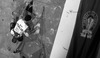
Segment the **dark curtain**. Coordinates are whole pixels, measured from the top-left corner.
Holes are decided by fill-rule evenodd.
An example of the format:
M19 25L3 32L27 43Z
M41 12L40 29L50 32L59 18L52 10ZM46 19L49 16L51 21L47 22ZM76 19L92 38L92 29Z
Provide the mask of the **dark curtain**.
M98 51L98 47L100 40L100 25L99 27L100 19L100 0L81 0L78 12L75 26L72 38L70 44L70 45L66 58L96 58Z

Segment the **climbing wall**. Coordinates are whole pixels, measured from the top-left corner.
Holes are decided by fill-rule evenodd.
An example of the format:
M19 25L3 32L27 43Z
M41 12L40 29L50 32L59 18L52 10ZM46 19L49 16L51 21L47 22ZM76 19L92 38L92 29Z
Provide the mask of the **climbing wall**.
M58 27L61 17L65 1L66 0L34 0L34 9L38 16L41 16L43 8L43 6L45 7L45 11L44 18L43 22L40 22L44 25L40 28L44 29L42 31L42 35L38 38L42 39L43 42L45 46L46 54L46 58L49 58L50 57L50 53L55 39L55 37ZM17 2L13 2L12 0L0 0L0 58L19 58L19 54L13 54L12 51L16 49L16 44L13 44L11 41L12 36L11 35L9 30L10 28L10 22L12 21L13 15L12 17L12 12L15 11L16 13L16 15L20 15L21 13L22 7L24 7L24 2L29 0L13 0ZM29 55L33 53L35 53L36 50L32 50L34 49L38 49L39 51L39 47L33 47L36 45L38 46L38 44L36 43L29 42L27 43L26 44L23 52L27 55ZM33 38L32 35L31 37ZM33 52L28 52L31 51ZM27 50L28 49L30 50Z
M10 50L12 50L16 48L16 47L11 41L12 36L10 34L10 30L9 32L10 26L10 24L8 23L10 23L12 19L12 14L11 16L12 12L12 11L14 7L12 5L12 1L10 0L0 0L0 58L13 58L10 56L14 55L10 52L8 51ZM12 48L13 49L11 49L11 48Z

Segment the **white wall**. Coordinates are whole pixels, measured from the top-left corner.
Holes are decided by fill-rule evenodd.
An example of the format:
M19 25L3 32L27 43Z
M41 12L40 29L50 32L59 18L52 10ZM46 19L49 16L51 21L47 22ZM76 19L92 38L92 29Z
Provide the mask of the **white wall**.
M73 31L76 20L76 17L79 5L80 1L81 0L66 0L64 8L61 19L58 29L58 32L57 32L53 47L51 53L50 58L66 58L66 57L68 50L69 46Z

